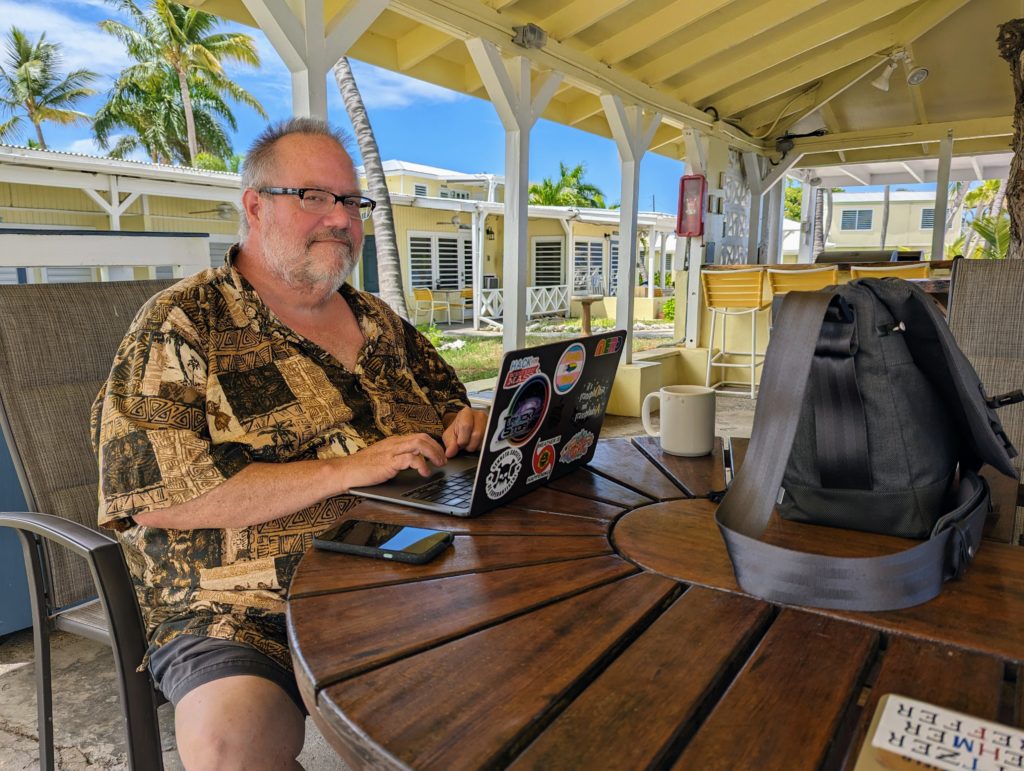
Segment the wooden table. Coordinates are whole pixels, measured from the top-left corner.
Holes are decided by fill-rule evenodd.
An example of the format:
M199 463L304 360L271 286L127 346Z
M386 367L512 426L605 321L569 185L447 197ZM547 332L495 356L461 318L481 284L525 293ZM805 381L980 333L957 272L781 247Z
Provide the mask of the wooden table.
M893 692L1020 727L1024 703L1024 549L986 541L963 580L948 583L939 598L917 608L874 614L779 607L740 593L712 516L714 505L700 496L724 488L726 463L720 440L712 456L692 460L663 455L653 439L603 439L591 465L475 520L464 520L366 501L354 510L361 518L446 528L456 533L454 548L430 564L414 567L313 550L303 557L291 587L287 624L298 683L312 715L334 748L354 767L463 769L487 766L525 768L830 769L851 768L879 698ZM898 539L788 523L773 523L767 536L778 543L851 556L885 551L905 544ZM738 444L731 460L739 463L744 446Z

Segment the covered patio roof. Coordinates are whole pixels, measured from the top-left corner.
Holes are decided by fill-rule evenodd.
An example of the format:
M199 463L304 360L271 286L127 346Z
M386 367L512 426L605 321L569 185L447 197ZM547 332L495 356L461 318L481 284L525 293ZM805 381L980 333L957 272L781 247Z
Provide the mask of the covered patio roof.
M601 135L613 136L600 96L607 93L662 116L648 149L679 160L686 156L685 128L723 137L736 147L780 158L779 136L825 128L827 136L795 140L800 166L815 167L879 160L912 160L936 156L939 141L952 130L955 156L1005 151L1011 137L1013 94L1007 65L999 59L995 42L998 24L1022 14L1019 0L639 0L319 0L304 7L322 6L326 67L343 54L467 94L488 98L488 93L464 41L475 37L494 43L506 55L526 56L536 71L554 70L565 75L541 117ZM293 22L286 0L186 0L191 6L265 30L293 72L302 67L303 30ZM512 43L517 27L533 23L547 34L545 41L530 49ZM896 63L886 92L871 86L890 60ZM907 85L907 74L919 66L930 73L919 86Z

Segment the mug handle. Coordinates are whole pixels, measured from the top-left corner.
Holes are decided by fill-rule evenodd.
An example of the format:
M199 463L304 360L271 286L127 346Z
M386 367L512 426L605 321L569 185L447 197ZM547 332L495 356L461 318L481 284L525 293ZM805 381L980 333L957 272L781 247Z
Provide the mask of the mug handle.
M644 429L651 437L660 437L660 431L655 431L651 418L651 403L653 399L659 399L660 406L660 392L654 391L647 394L642 405L641 416Z

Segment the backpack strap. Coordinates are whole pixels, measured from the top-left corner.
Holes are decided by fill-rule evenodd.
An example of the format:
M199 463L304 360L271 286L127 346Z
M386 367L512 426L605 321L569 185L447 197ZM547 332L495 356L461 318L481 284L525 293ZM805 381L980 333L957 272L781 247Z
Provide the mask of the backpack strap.
M775 325L764 366L752 434L746 458L716 512L716 521L727 547L739 585L745 592L776 602L846 610L876 611L909 607L927 601L940 593L944 579L961 575L980 544L990 499L986 482L971 470L962 471L957 507L940 519L928 540L895 554L865 558L840 558L785 549L759 540L769 521L789 457L823 320L839 299L834 291L789 293ZM842 319L842 313L832 313L832 319Z

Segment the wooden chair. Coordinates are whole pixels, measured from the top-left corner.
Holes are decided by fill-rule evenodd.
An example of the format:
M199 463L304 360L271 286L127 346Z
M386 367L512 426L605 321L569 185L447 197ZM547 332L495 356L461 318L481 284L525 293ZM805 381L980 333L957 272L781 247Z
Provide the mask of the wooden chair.
M467 311L471 317L472 315L473 291L470 287L459 290L458 300L449 300L449 305L450 311L456 311L460 314L458 321L462 322L466 321Z
M165 700L152 685L148 672L136 672L147 646L141 615L119 542L97 527L97 464L90 444L89 409L109 371L117 348L135 313L152 295L173 281L127 282L0 286L0 423L20 481L28 511L0 513L0 525L15 529L23 545L33 617L37 691L40 768L54 768L49 635L60 629L110 645L113 650L131 767L141 769L163 768L156 707Z
M730 270L707 270L700 273L705 304L711 313L711 324L709 342L709 353L706 370L706 386L716 388L726 385L736 385L737 381L722 380L711 385L711 367L732 368L748 368L750 375L750 398L754 398L756 385L756 368L763 364L764 354L757 353L757 313L771 306L763 300L765 271L760 268ZM727 351L727 321L730 316L750 316L751 342L750 351ZM716 321L718 316L722 316L722 349L712 356L710 351L714 349ZM726 362L726 358L736 356L747 358L746 362Z
M413 291L415 304L414 307L414 323L418 323L420 313L429 313L430 323L434 325L435 312L440 310L444 312L447 323L451 324L450 307L449 302L436 300L435 301L433 293L430 289L424 288L414 288Z
M1022 388L1024 379L1024 260L973 260L961 259L954 262L947 318L950 328L962 350L978 373L988 396L993 397ZM985 475L993 489L993 504L1002 515L997 526L1006 528L1007 541L1024 546L1024 503L1018 483L994 473ZM999 416L1006 434L1020 453L1013 461L1018 471L1024 474L1024 403L1015 403L999 409Z
M894 277L906 279L929 278L929 267L926 263L902 264L864 266L856 265L850 265L851 279L866 278L875 278Z
M805 268L791 269L782 269L768 268L766 272L771 292L774 297L792 291L814 291L838 283L838 266L833 266L827 267L819 267L809 266Z

